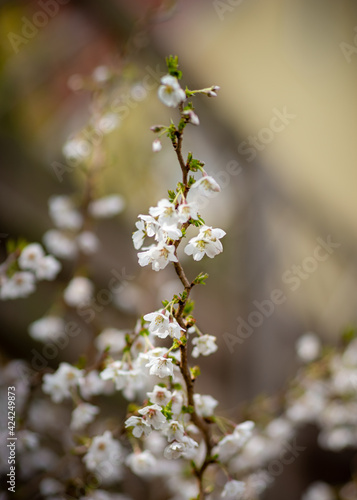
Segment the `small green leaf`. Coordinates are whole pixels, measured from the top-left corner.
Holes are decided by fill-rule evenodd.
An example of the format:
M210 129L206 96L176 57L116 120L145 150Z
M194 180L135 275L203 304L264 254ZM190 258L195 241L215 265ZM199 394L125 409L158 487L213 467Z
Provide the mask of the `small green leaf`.
M195 380L201 373L199 366L193 366L195 367L191 367L190 370L192 379Z
M208 279L209 275L207 273L203 273L201 272L193 281L193 282L195 285L199 284L206 285L205 280Z
M81 355L77 362L75 366L80 370L85 368L87 364L87 359L85 355Z
M174 191L170 190L168 190L168 198L171 203L172 203L175 198L175 196L176 196Z
M170 55L170 56L166 58L166 62L168 70L168 73L172 76L176 77L177 79L181 79L182 77L182 73L178 68L178 58L179 57Z
M349 343L357 336L357 332L356 327L352 326L347 326L343 332L342 333L342 339L345 343Z
M190 314L193 311L194 307L195 304L193 300L188 300L186 304L185 305L183 312L184 316L186 316Z

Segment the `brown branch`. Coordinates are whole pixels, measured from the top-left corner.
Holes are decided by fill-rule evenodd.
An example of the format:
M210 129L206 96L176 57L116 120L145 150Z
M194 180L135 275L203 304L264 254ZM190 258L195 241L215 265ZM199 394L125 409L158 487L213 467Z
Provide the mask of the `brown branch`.
M191 411L191 420L201 432L206 445L206 453L205 460L199 469L195 467L194 471L199 483L199 500L204 500L205 494L203 484L203 475L208 466L216 461L210 456L213 446L209 424L201 417L196 412L194 400L194 379L192 378L188 361L188 345L186 338L186 343L181 343L180 348L181 353L180 370L186 386L188 405ZM175 317L178 323L186 332L187 328L183 316L185 306L188 302L190 293L195 283L189 281L180 262L178 261L173 263L176 272L187 294L185 298L179 302L179 306L175 313ZM182 155L182 149L183 131L176 131L177 142L172 142L182 171L182 182L184 186L184 196L186 196L189 190L188 181L189 166L185 162ZM175 241L175 254L177 258L177 249L182 240ZM190 221L182 225L185 230L190 225ZM183 106L181 103L180 112L182 113Z

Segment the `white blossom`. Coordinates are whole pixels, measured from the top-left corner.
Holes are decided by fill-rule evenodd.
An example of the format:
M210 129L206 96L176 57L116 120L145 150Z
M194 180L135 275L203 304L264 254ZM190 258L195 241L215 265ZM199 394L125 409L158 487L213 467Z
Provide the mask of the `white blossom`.
M246 488L244 482L235 480L231 480L226 483L221 495L224 498L238 500L242 499Z
M83 218L79 211L75 208L72 201L68 196L62 195L59 195L50 197L49 202L49 214L55 225L57 227L61 229L66 229L77 230L81 227L83 222Z
M106 491L98 489L96 489L84 497L80 497L80 500L132 500L132 498L124 494L120 493L113 493ZM63 499L52 499L55 500L65 500Z
M158 231L156 235L156 240L160 242L161 241L165 241L168 239L175 240L175 241L179 240L182 236L182 230L179 228L174 224L170 225L163 225Z
M209 395L201 395L197 393L195 394L194 395L194 400L196 412L201 416L204 417L209 417L213 415L215 407L218 405L218 401L211 396Z
M152 144L152 150L153 152L157 152L161 151L162 147L161 141L159 139L155 139Z
M69 364L62 362L56 372L52 374L45 374L43 377L43 384L42 388L45 393L50 395L52 399L55 403L60 403L63 399L71 397L71 389L77 386L81 377L84 375L84 370L80 370Z
M99 374L103 380L113 380L115 384L116 390L121 390L128 386L129 378L141 377L141 370L132 368L128 370L129 366L122 361L117 360L112 362L108 364L104 370Z
M334 500L335 496L331 487L327 484L323 482L316 482L311 484L307 490L302 496L302 500Z
M127 332L113 328L107 328L101 332L95 340L96 347L99 351L103 351L109 348L109 352L113 353L117 353L122 352L126 344L125 336Z
M172 395L170 391L164 387L159 386L155 385L152 392L148 392L147 395L152 403L154 403L164 407L168 404L171 399Z
M357 444L356 434L354 429L350 427L342 426L340 427L336 427L332 429L326 429L321 432L318 437L318 442L321 448L327 449L332 451L339 452L344 449L353 446Z
M188 118L188 122L194 125L198 126L200 123L199 119L197 115L192 109L188 109L183 111L183 115L187 116Z
M69 237L61 231L53 229L46 232L43 237L43 241L48 251L56 256L61 258L68 259L75 257L77 253L77 246L74 240Z
M47 316L37 320L29 325L29 333L32 338L39 341L44 342L56 340L62 336L65 330L65 323L63 319L59 317L53 316Z
M159 336L163 335L162 339L168 335L169 317L170 317L169 312L165 309L144 315L144 320L150 322L148 328L150 332Z
M218 445L215 449L215 452L219 455L219 459L224 462L228 460L234 455L239 452L251 437L254 427L254 423L250 421L246 421L236 427L233 433L229 434L219 441Z
M147 422L148 423L156 430L157 430L161 429L166 422L166 417L162 414L161 409L162 411L162 407L156 404L152 404L154 405L147 406L139 410L138 409L139 414L143 416Z
M158 203L156 207L150 207L149 214L153 217L158 217L158 221L161 226L168 225L166 226L176 225L178 221L178 215L176 211L174 203L173 203L166 199L161 199Z
M299 338L296 344L296 349L298 357L305 363L313 361L319 356L321 349L321 343L318 337L312 332L308 332Z
M2 283L1 290L1 299L8 299L25 298L35 291L35 279L34 275L30 272L25 271L23 272L15 272L12 277Z
M265 430L269 437L275 440L285 441L289 440L292 436L294 432L293 426L290 421L285 418L276 418L270 422L267 426Z
M158 271L165 268L169 262L179 262L175 254L175 247L172 245L167 245L164 243L160 243L157 245L153 245L143 251L138 253L138 257L139 265L143 267L147 265L151 264L153 270Z
M35 271L38 267L39 263L44 256L44 251L41 245L37 243L33 243L26 246L22 251L19 257L18 262L20 268L24 270L31 270Z
M215 193L220 192L221 189L219 185L216 181L212 176L205 175L197 181L191 186L190 193L191 195L195 196L198 194L208 197L212 197Z
M176 390L173 393L171 401L172 405L171 409L173 414L173 417L177 418L177 416L181 413L182 409L182 406L184 402L184 399L182 391Z
M145 366L150 368L149 375L155 375L161 378L164 378L168 376L173 376L173 364L171 358L159 357L152 357L148 363Z
M44 257L40 260L36 269L36 276L38 280L54 280L60 271L62 267L60 263L56 258L50 255Z
M98 249L100 245L99 240L95 234L93 232L89 231L82 231L77 237L77 243L80 250L86 255L90 255L96 252Z
M101 378L99 374L96 370L92 370L87 374L83 377L80 378L79 383L80 392L83 398L88 399L95 395L105 394L109 394L113 393L114 389L114 384L110 381L106 381Z
M92 422L97 414L99 413L99 407L86 403L80 403L75 409L72 413L72 417L70 427L71 429L76 430L82 429L86 425Z
M139 438L143 435L148 436L152 430L150 425L147 421L147 420L141 417L135 416L130 416L125 422L125 426L126 428L133 427L132 432L134 436L134 437Z
M108 67L104 65L100 65L95 68L92 74L92 77L96 82L101 83L105 82L109 79L111 75L111 71Z
M54 498L53 495L61 493L63 494L64 492L64 485L59 481L55 479L50 477L45 477L47 478L42 479L39 485L39 490L42 496L46 497L45 498L49 497Z
M81 161L90 155L91 151L91 147L88 141L80 139L74 139L67 141L64 145L62 150L63 154L66 158L68 160L75 163Z
M29 450L34 450L38 448L40 443L39 439L39 435L37 433L24 429L17 432L17 448L20 453L22 453Z
M176 441L182 441L184 437L184 429L182 425L178 421L174 420L170 420L166 425L163 430L163 432L169 442Z
M195 220L199 219L198 218L198 205L194 201L189 203L185 202L180 204L177 209L178 215L178 219L180 223L184 223L186 222L191 218Z
M88 470L95 471L100 467L101 469L107 462L107 469L109 464L113 467L115 465L119 465L122 454L121 447L118 441L114 440L111 431L105 431L103 435L94 437L83 460Z
M141 248L143 244L144 240L146 236L151 237L156 235L160 227L159 223L157 222L155 218L149 215L143 215L141 214L138 216L140 220L136 222L137 231L134 232L132 236L134 246L137 250Z
M122 212L125 206L124 200L122 196L113 194L115 195L109 195L99 199L93 201L89 204L88 209L89 213L95 218L108 218L116 215Z
M156 473L157 466L156 459L150 451L146 450L139 453L133 453L129 455L126 459L126 464L135 474L139 476L146 477L152 475Z
M90 300L93 294L94 288L93 283L87 278L81 276L77 276L72 279L69 283L64 291L64 299L67 304L72 307L81 306L87 304Z
M215 343L216 341L216 337L206 334L207 335L197 336L192 340L192 344L195 346L192 352L192 356L196 358L200 355L207 356L217 351L218 347Z
M161 338L165 338L169 335L173 338L181 338L181 332L184 330L170 314L167 310L163 310L147 314L144 316L144 320L150 322L148 329L152 333L157 336Z
M186 99L186 95L185 91L181 88L179 83L176 77L170 75L166 75L160 79L162 84L158 90L158 96L161 101L168 107L177 107L180 103Z
M169 460L173 459L177 459L182 456L186 457L184 456L190 457L192 452L198 447L198 443L194 440L188 436L183 436L182 441L173 441L165 448L164 453L164 457Z
M107 134L111 132L117 128L119 126L120 122L119 116L115 113L106 113L106 114L100 117L97 123L97 127L102 133Z
M190 240L188 245L186 246L184 250L187 255L192 255L195 261L198 261L202 259L205 254L212 259L214 257L223 251L223 247L220 241L219 242L220 238L224 237L226 233L222 229L209 227L205 225L200 228L199 235L195 237Z

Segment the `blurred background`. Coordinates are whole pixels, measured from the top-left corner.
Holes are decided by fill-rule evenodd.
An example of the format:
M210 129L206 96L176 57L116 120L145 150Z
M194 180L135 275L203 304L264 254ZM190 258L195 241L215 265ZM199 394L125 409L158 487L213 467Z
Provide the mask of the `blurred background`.
M165 108L156 97L160 78L165 72L164 56L178 54L184 82L192 89L215 85L221 86L218 98L197 97L195 105L202 126L188 128L183 149L206 162L206 170L220 181L222 192L204 211L205 222L225 229L224 254L213 261L203 260L202 265L183 262L190 277L203 270L211 277L196 297L196 315L201 331L217 336L220 348L213 361L201 362L204 375L197 383L199 392L209 392L221 402L220 410L234 418L243 402L264 393L272 395L280 392L296 371L295 341L305 331L315 331L325 342L337 343L343 329L356 322L357 272L356 126L357 122L357 4L351 0L276 0L206 1L112 0L2 1L0 15L0 130L1 172L0 195L0 251L5 259L5 238L25 237L28 241L41 241L43 233L52 226L46 210L49 195L81 192L84 177L74 168L67 167L62 145L86 125L93 111L93 74L100 83L100 68L109 68L114 81L103 107L117 116L120 125L105 137L106 165L96 187L101 194L119 193L126 200L126 209L118 218L98 225L101 250L88 264L99 288L107 286L112 268L123 271L131 278L115 304L104 311L104 323L123 328L132 328L136 316L155 309L163 298L178 291L174 273L168 269L159 274L140 268L130 239L138 213L146 213L180 179L175 157L167 141L159 154L152 153L150 125L178 118L175 110ZM29 359L35 343L26 335L27 324L44 315L56 293L54 283L42 284L34 297L0 304L2 356ZM294 481L296 494L278 486L267 498L295 500L308 480L310 466L299 460L279 481L282 485ZM275 290L279 290L285 299L261 320L254 314ZM231 340L244 322L252 331L242 344ZM324 260L316 260L316 250L322 241L331 244ZM322 479L324 465L319 459L311 479ZM66 263L60 278L65 285L71 265ZM62 354L76 359L79 351L72 348ZM328 471L336 465L332 459Z

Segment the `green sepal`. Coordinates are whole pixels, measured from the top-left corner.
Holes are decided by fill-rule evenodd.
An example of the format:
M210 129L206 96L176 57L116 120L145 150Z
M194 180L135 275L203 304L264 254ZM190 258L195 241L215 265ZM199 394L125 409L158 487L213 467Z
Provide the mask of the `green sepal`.
M170 56L166 58L166 62L168 70L168 73L172 76L176 77L177 79L181 79L182 77L182 73L178 68L178 56L174 56L170 55Z

